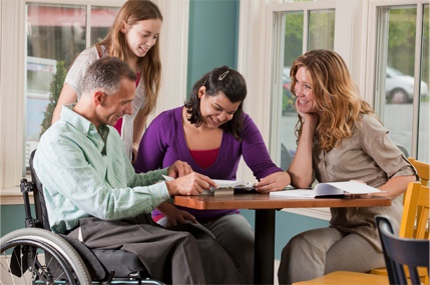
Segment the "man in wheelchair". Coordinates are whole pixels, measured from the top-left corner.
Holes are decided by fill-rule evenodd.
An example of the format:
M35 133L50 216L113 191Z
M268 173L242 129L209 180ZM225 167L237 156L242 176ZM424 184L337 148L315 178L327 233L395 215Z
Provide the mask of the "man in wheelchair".
M60 119L41 136L34 159L34 168L43 186L50 226L53 232L65 234L79 240L89 248L122 249L136 254L148 270L152 278L168 283L179 284L238 284L244 282L233 262L218 242L196 228L186 224L179 227L166 229L154 223L148 214L161 203L176 195L196 195L215 184L209 177L193 172L187 163L178 161L168 168L140 174L135 173L118 132L112 127L119 118L132 113L132 100L134 96L136 75L123 61L112 57L108 57L97 60L90 65L83 80L82 96L75 106L63 106ZM169 182L161 182L163 174L178 178Z

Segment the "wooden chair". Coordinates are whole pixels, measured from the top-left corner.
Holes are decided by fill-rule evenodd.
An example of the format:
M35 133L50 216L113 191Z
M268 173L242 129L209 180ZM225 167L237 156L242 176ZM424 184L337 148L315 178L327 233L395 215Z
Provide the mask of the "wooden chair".
M344 285L346 284L350 285L352 284L357 285L390 285L389 281L388 276L368 274L366 273L361 273L346 271L335 271L320 277L311 280L296 282L292 285Z
M429 164L416 160L415 158L409 157L408 159L415 168L416 169L421 182L424 186L428 186L429 177L430 175Z
M424 239L420 239L402 238L395 236L391 222L390 217L383 215L377 215L375 218L379 233L386 263L390 284L409 284L416 285L420 285L421 281L418 272L417 268L425 268L429 276L429 260L430 240ZM404 269L407 268L409 272L409 281Z
M404 208L400 228L399 237L406 238L429 239L429 189L428 185L429 173L429 164L418 161L412 158L407 158L416 169L421 182L411 182L409 185L407 190L404 195ZM370 271L371 274L383 275L387 275L387 268L377 268ZM419 273L422 281L428 284L428 273L420 268Z

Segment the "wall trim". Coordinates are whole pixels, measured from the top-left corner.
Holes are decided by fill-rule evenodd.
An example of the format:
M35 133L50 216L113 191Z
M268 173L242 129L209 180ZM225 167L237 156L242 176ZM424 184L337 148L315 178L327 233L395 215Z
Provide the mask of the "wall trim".
M15 189L3 189L0 198L0 204L3 205L22 205L24 204L23 199L23 195L18 188ZM33 193L29 193L29 197L31 205L33 202Z
M187 83L188 50L189 18L189 0L174 1L168 0L158 0L158 5L162 13L164 18L161 32L160 41L162 68L162 81L155 111L148 119L148 124L160 113L165 110L175 108L182 105L186 99Z

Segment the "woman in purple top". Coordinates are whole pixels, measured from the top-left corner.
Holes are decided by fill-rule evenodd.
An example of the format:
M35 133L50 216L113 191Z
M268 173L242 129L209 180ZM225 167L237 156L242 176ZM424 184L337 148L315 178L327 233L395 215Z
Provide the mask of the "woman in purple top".
M255 184L256 190L264 193L282 189L291 183L289 174L274 164L271 159L260 132L255 124L249 116L243 112L243 102L247 93L246 81L241 74L226 66L215 69L203 76L193 87L189 101L184 106L163 112L152 121L141 140L137 157L134 165L137 172L144 172L164 167L178 160L186 161L193 170L208 176L214 179L235 180L238 166L241 156L253 172L254 176L260 181ZM208 210L204 211L175 206L165 201L153 213L153 218L161 224L170 226L186 222L191 222L211 233L233 257L237 264L239 269L249 283L253 282L253 270L254 236L251 226L242 215L238 215L239 210Z

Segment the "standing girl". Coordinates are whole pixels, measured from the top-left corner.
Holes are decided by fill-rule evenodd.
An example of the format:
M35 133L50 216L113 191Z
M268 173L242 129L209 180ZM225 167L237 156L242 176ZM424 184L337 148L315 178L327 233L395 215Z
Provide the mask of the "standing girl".
M136 155L139 142L145 127L148 115L152 112L155 106L160 85L161 73L161 64L158 40L163 18L161 13L157 6L150 0L128 0L121 8L112 25L107 36L100 42L80 53L68 72L53 115L52 123L59 119L62 106L73 103L80 98L82 91L82 79L89 65L97 59L106 56L118 57L127 63L137 74L136 89L135 97L132 102L133 113L119 120L115 126L120 133L125 145L127 154L131 160Z

